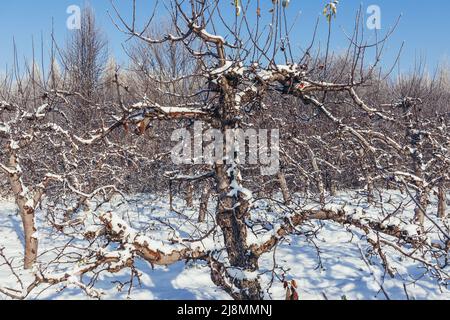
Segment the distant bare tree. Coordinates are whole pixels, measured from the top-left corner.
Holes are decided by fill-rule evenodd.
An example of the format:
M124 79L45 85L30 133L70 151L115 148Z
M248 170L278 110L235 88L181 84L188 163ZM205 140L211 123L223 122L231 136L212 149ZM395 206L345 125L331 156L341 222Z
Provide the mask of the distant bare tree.
M78 92L87 99L93 99L101 83L101 77L105 68L107 60L107 43L102 32L97 24L94 12L92 8L88 6L82 9L81 24L81 28L73 30L68 40L62 54L61 61L64 66L65 70L68 74L70 81L71 91Z

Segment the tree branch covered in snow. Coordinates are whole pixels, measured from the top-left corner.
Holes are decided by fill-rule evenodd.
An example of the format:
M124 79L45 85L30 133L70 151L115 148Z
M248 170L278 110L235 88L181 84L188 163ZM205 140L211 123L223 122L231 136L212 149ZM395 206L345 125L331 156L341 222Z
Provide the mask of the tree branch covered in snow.
M289 1L271 1L269 13L263 14L259 4L235 2L236 19L227 19L224 10L230 9L217 0L173 0L163 8L156 5L145 26L138 27L136 1L131 2L131 21L113 4L112 24L131 39L127 52L130 59L126 68L117 64L113 58L104 59L105 44L91 11L84 12L85 27L76 32L61 53L52 49L50 73L37 72L35 62L23 79L15 69L9 87L0 88L0 184L14 199L22 223L25 242L23 267L27 270L28 282L21 278L18 266L0 249L4 265L17 281L18 289L0 285L0 293L14 299L28 299L42 287L76 287L92 298L103 298L103 292L95 288L103 275L129 273L129 295L140 276L141 260L152 269L181 262L197 264L207 268L212 283L236 300L272 298L273 287L282 287L288 299L298 299L302 289L290 276L293 266L285 266L276 250L296 239L314 247L320 269L324 229L336 228L351 237L348 247L357 242L359 258L388 300L391 294L374 270L379 264L384 273L405 283L405 272L398 271L398 261L408 261L443 288L448 284L449 221L445 202L450 181L449 86L445 81L430 80L418 69L411 77L389 81L393 68L384 70L381 60L391 32L371 43L360 34L360 16L348 38L348 51L343 55L320 51L315 36L307 50L298 51L290 43L294 35L284 13L289 9ZM231 136L231 144L214 149L216 159L208 162L189 145L188 158L181 165L169 161L171 132L182 127L188 136L213 134L194 148ZM252 163L252 147L259 148L256 158L275 157L280 169L273 175L257 174L260 164ZM240 131L271 128L281 132L271 136L271 150L266 136L240 138ZM331 33L337 2L332 2L325 7L326 22ZM164 8L171 19L168 26L161 27L158 17ZM47 237L56 243L50 248L37 246ZM348 202L340 203L341 198L353 196ZM393 197L402 193L401 202ZM58 60L65 71L58 70Z

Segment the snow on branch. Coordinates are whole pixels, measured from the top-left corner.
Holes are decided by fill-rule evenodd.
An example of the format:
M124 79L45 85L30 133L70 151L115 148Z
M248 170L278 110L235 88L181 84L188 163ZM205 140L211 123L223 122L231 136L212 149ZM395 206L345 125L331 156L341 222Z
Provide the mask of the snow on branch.
M100 215L100 219L106 227L107 234L111 236L111 239L120 243L126 247L133 256L138 255L153 265L169 265L180 261L194 259L201 259L205 257L205 253L198 247L191 249L192 243L188 243L184 244L180 243L176 244L169 243L169 241L155 240L147 236L140 234L131 228L127 223L112 212L108 212Z

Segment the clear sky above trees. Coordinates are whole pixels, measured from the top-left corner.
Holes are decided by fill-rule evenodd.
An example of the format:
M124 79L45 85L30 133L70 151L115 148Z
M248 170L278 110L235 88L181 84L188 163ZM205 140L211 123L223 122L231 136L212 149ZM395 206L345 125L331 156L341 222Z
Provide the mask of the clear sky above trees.
M402 41L406 41L400 65L401 71L407 71L413 67L415 61L420 57L425 58L430 69L434 68L438 63L448 60L450 53L450 44L449 40L450 20L447 15L450 10L450 2L445 0L418 1L414 0L384 0L368 1L340 0L338 18L334 22L334 33L332 45L336 52L347 47L343 30L350 32L355 19L355 12L361 4L364 12L369 5L376 4L381 8L382 18L382 32L387 30L393 25L401 13L402 17L400 24L391 40L385 59L386 63L392 62ZM34 36L35 45L39 48L42 33L45 42L44 46L49 46L53 17L56 39L61 43L67 36L66 20L69 16L66 12L67 7L74 4L82 6L87 1L67 0L49 0L36 2L31 0L18 0L14 1L3 1L0 5L0 70L4 70L7 65L11 65L13 57L13 36L15 37L19 58L31 60L31 40ZM323 0L290 0L289 13L293 18L300 13L295 29L293 43L298 46L306 46L310 40L317 16L321 18L318 40L324 43L326 39L327 26L326 21L321 12L327 1ZM112 8L109 0L95 0L88 3L95 9L99 22L108 38L110 51L120 62L126 58L121 46L126 39L112 24L107 12ZM150 15L154 2L149 0L138 0L139 17L141 21ZM125 16L131 12L130 1L117 1L117 7ZM229 7L229 18L234 19L234 9L231 1L223 1L223 6ZM270 0L261 0L262 3L270 4ZM160 13L164 18L164 9ZM35 50L40 52L40 48Z

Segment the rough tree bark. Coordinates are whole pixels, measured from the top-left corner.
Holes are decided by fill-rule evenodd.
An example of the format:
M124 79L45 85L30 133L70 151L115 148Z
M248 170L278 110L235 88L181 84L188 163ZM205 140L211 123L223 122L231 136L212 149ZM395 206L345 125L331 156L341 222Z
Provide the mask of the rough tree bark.
M240 184L242 179L238 166L238 155L233 145L232 153L227 149L231 146L224 146L224 154L233 162L225 164L219 162L215 164L216 182L219 197L216 215L217 223L222 230L229 261L231 267L247 271L254 272L258 270L258 257L253 255L247 243L247 229L246 220L249 215L250 204L248 197L240 192L233 193L235 184ZM237 111L232 87L227 78L221 78L219 81L221 88L219 103L221 110L218 114L213 126L225 133L240 127L239 119L236 115ZM257 279L236 279L233 285L239 289L239 300L261 300L263 296L261 285ZM212 272L212 279L214 282L215 276Z
M415 214L415 221L422 226L423 226L425 219L425 214L424 210L426 210L428 206L428 193L425 191L418 191L416 195L416 201L418 204L414 210Z
M307 144L307 150L309 154L312 164L314 172L314 176L316 181L316 185L320 196L320 203L321 205L325 205L325 189L323 181L323 178L314 153L312 149Z
M409 123L406 132L406 134L412 147L411 156L413 163L413 167L415 175L418 179L415 183L417 187L416 198L416 207L414 211L415 215L414 220L423 227L425 219L426 210L428 205L428 194L429 190L425 186L425 176L423 170L424 163L423 162L423 156L420 149L423 143L423 138L421 132L417 133L416 131L417 124L413 123L411 114L409 111L406 115L406 118Z
M337 183L335 179L331 178L330 183L330 195L333 196L333 197L337 195Z
M237 177L229 177L227 171L227 167L223 165L216 165L216 171L217 181L219 188L219 202L216 220L222 231L229 260L231 266L248 271L254 271L258 270L258 257L252 254L247 244L247 227L245 221L248 215L249 203L241 194L237 198L229 196L231 188L230 180ZM257 279L236 280L235 286L240 289L240 298L243 300L259 300L263 298L261 286Z
M191 208L195 205L193 203L193 199L194 189L192 183L189 182L187 185L186 189L186 193L185 197L186 207Z
M211 190L207 184L206 183L202 191L200 202L199 214L198 221L199 223L205 222L208 209L208 205L211 193Z
M22 182L22 172L16 169L13 173L9 174L9 178L11 186L23 225L25 246L24 257L24 269L31 269L37 258L38 250L38 240L36 236L37 229L35 223L35 216L34 203L33 199L28 199L26 190L24 190ZM14 152L10 154L9 164L10 168L18 168L18 158Z
M291 202L291 197L287 183L284 172L281 170L280 170L277 177L278 177L278 181L280 185L281 190L283 197L284 203L285 205L289 205Z
M438 189L438 217L442 219L444 219L446 216L446 193L445 189L444 184L441 184Z

